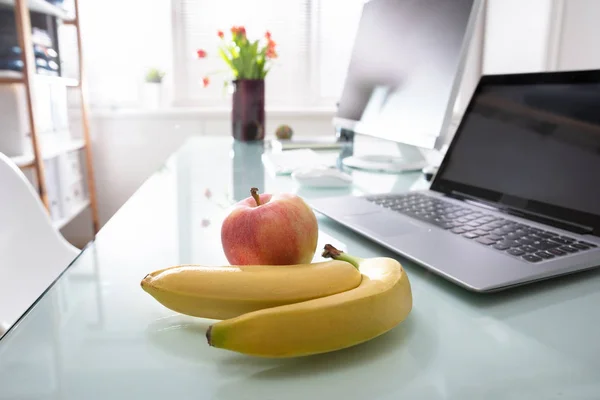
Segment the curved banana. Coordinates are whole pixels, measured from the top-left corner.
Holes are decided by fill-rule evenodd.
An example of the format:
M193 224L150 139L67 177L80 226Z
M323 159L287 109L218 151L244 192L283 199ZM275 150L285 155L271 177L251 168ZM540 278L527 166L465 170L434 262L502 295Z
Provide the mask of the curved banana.
M412 297L410 283L404 270L396 260L388 258L359 259L345 254L328 245L323 255L350 262L358 266L363 275L362 283L355 289L314 300L257 311L211 325L207 333L208 343L212 346L257 356L270 357L292 357L327 352L352 346L369 340L390 330L406 318L412 307Z
M279 306L331 295L353 289L361 283L361 274L351 263L333 260L319 263L284 266L229 266L217 267L194 265L183 265L156 271L146 276L141 283L142 288L167 308L186 315L215 319L227 319L257 310Z

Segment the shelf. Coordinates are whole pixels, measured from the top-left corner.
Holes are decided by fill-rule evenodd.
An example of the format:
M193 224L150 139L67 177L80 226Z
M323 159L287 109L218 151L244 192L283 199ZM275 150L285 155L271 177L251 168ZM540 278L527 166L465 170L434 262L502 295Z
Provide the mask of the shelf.
M74 19L68 14L68 12L57 6L51 4L43 0L28 0L29 10L32 11L54 16L64 21L70 21ZM0 0L0 8L10 8L14 9L15 4L15 0Z
M90 200L88 199L80 204L74 209L72 211L68 216L61 218L52 222L53 226L57 229L61 229L75 218L80 214L87 208L90 206Z
M13 162L20 168L26 168L33 167L34 163L34 158L33 154L25 154L23 155L10 157Z
M42 81L46 81L50 83L62 84L68 87L75 87L79 86L79 82L77 79L73 78L69 78L57 76L52 76L36 74L34 76L36 80Z
M43 81L51 83L62 84L68 87L79 87L79 81L74 78L69 78L57 76L44 75L38 74L34 75L35 80ZM10 84L17 83L23 83L23 74L20 72L9 70L0 70L0 83Z
M55 143L49 142L41 144L42 152L42 158L45 160L51 159L60 155L63 154L81 149L85 147L85 142L80 139L73 139L68 141L56 141ZM14 156L10 158L19 168L28 168L34 166L34 156L30 153L29 153L18 156Z
M15 83L22 83L23 81L23 77L22 73L14 71L8 70L0 70L0 83L10 84Z

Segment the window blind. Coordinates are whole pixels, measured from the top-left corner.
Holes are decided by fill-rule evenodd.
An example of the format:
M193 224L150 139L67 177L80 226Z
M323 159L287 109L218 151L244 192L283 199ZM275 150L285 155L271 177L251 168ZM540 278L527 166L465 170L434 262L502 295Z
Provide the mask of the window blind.
M175 12L176 46L175 51L176 97L184 103L211 105L228 105L230 101L224 88L223 82L231 79L225 64L217 55L218 29L228 33L232 26L245 26L248 37L252 40L263 37L266 31L270 31L277 44L278 57L274 62L266 80L266 101L268 106L309 106L334 105L341 91L362 6L364 0L255 0L251 1L235 0L180 0ZM196 50L200 48L208 52L206 59L197 59ZM211 82L205 89L202 83L203 76L208 76Z

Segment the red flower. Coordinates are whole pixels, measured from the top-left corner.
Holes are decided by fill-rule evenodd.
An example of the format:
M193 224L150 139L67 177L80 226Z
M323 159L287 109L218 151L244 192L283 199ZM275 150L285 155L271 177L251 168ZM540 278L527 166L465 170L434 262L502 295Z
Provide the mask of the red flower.
M209 84L210 83L210 79L207 77L203 77L202 80L203 87L207 87Z
M276 45L276 42L270 39L269 40L267 46L266 52L265 54L267 58L273 59L278 57L278 55L275 49Z
M224 38L224 34L223 31L219 30L218 30L217 34L219 38L223 39Z
M241 26L233 26L231 29L232 34L235 36L239 36L244 37L246 36L246 32L245 27Z
M265 36L266 39L270 41L271 39L271 35L270 31L266 31Z
M207 52L206 51L202 49L198 49L197 52L197 57L200 58L205 58L207 56Z

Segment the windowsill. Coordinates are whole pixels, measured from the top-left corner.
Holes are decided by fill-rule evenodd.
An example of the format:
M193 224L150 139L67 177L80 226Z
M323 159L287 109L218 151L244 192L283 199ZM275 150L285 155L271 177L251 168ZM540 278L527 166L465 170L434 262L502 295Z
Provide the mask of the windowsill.
M175 118L191 116L214 118L230 117L231 109L227 107L174 107L172 108L166 107L157 109L135 108L117 108L113 109L107 108L92 108L91 113L91 117L102 118L134 118L138 117L151 118ZM329 117L333 118L336 110L332 107L295 108L289 107L272 107L265 110L267 117L281 117L285 118L294 117L306 118L315 117Z

